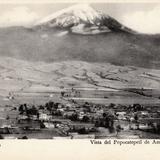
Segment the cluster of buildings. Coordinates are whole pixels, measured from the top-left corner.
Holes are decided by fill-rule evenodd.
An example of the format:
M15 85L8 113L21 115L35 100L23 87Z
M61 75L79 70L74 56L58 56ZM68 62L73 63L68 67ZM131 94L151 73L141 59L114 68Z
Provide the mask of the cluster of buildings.
M139 104L135 104L127 106L123 105L119 105L111 104L107 105L101 104L95 104L86 102L79 104L75 102L63 104L50 101L43 105L35 106L31 106L26 104L22 104L14 109L17 114L12 121L10 115L7 115L6 120L12 122L9 124L0 126L0 135L11 134L23 139L20 135L26 135L25 139L27 138L27 134L34 133L38 133L42 131L47 134L48 132L53 130L57 132L56 136L53 134L52 138L88 138L98 138L103 136L105 138L110 136L110 135L118 137L119 134L123 134L124 131L130 132L134 130L146 132L151 132L156 134L160 134L160 113L159 106L143 106ZM103 127L103 134L102 132Z

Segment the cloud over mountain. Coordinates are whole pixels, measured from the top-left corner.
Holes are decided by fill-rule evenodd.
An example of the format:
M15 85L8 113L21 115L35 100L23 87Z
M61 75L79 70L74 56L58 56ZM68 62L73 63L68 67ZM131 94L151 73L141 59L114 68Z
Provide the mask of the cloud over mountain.
M151 10L149 10L137 11L126 14L123 17L123 23L129 27L130 27L140 32L145 33L160 33L160 23L159 19L160 15L160 5L157 6Z
M24 6L19 6L21 7L16 7L10 10L8 10L2 13L2 15L0 17L0 25L1 27L12 26L28 25L29 25L35 21L35 20L39 18L39 17L35 12L31 11L28 7Z

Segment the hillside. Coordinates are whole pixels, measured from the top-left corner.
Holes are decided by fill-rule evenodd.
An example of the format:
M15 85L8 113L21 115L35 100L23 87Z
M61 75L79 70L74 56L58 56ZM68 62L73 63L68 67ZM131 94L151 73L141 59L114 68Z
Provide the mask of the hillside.
M157 35L148 35L132 34L121 32L112 32L93 35L84 35L69 33L66 31L58 28L46 29L28 29L22 27L0 28L0 56L6 56L25 60L34 61L41 61L50 62L68 60L78 60L90 62L102 62L111 63L117 65L129 65L142 67L149 68L155 68L159 69L159 65L160 55L159 53L160 49L160 37Z
M0 94L0 100L4 101L7 96L11 93L15 96L16 100L18 99L22 101L24 97L28 102L28 98L32 99L37 102L42 101L45 97L47 98L52 94L59 93L68 89L74 88L81 91L83 98L94 97L96 93L96 98L102 98L106 97L107 103L115 101L123 103L127 102L128 103L134 102L151 103L155 103L159 102L159 96L160 94L158 89L160 84L160 71L128 66L118 66L112 65L108 63L92 63L80 61L64 61L51 63L41 62L31 62L13 59L14 58L0 58L0 81L1 85ZM36 101L38 97L40 100ZM36 95L40 95L37 97Z

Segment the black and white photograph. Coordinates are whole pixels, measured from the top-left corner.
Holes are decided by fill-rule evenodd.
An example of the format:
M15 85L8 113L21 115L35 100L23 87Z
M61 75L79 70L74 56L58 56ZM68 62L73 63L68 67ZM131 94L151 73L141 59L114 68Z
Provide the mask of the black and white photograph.
M42 3L38 4L30 3L23 4L17 3L0 3L0 113L0 139L49 139L47 140L56 139L160 139L160 23L159 19L160 15L160 3L70 3L60 3Z

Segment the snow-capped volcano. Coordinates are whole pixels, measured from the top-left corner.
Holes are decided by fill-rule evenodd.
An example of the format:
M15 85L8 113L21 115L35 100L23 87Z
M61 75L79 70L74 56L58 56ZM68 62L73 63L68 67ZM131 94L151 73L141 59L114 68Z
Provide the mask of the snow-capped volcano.
M132 30L124 26L117 21L113 18L94 9L89 5L87 4L78 4L59 11L44 18L38 22L37 21L36 26L43 26L52 27L57 26L62 28L66 28L75 33L88 34L95 34L103 32L108 32L113 31L111 30L118 31L133 32Z
M81 22L79 21L82 21L94 24L94 21L97 19L101 19L101 17L99 13L92 8L87 4L79 4L81 5L76 5L66 8L68 9L63 9L57 12L46 17L37 23L38 24L42 24L52 22L54 19L58 25L67 26L68 23L74 23L76 24Z
M95 10L91 7L87 5L76 5L62 10L55 13L45 18L40 21L36 25L29 28L20 26L14 27L8 27L0 28L0 56L4 56L31 61L53 62L70 61L83 61L91 63L109 63L116 65L124 66L126 65L138 67L160 69L160 35L147 35L139 33L133 34L131 30L123 25L113 18L100 12ZM104 73L104 76L102 75L103 80L110 81L106 75L108 73ZM153 82L158 84L158 81ZM117 79L113 80L116 81ZM150 79L152 81L154 80Z

